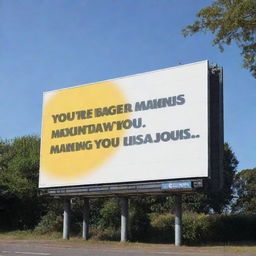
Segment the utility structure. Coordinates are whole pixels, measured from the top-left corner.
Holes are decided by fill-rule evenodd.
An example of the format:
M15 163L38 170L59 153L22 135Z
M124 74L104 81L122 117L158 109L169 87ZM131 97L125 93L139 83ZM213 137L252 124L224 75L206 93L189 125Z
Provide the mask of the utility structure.
M46 194L63 199L64 205L63 238L69 240L70 220L70 198L80 198L83 202L83 215L82 236L86 241L89 237L89 210L90 198L115 196L120 199L121 214L120 219L121 230L120 239L123 243L129 239L128 228L129 197L136 195L164 195L175 196L176 207L175 214L175 245L180 246L182 242L182 194L193 193L204 193L209 190L216 191L222 188L223 164L223 80L222 69L215 65L209 65L208 60L185 65L121 78L44 93L39 188L42 194Z

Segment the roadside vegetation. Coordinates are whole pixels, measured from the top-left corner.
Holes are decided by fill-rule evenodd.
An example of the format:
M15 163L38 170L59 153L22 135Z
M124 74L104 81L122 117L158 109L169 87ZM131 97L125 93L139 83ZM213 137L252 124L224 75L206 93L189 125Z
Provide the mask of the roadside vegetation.
M50 238L55 239L61 237L62 225L63 204L61 200L39 195L38 190L38 178L40 139L36 136L25 136L11 140L0 141L0 238L13 237L28 239L33 238ZM221 192L210 192L206 195L202 194L188 195L183 196L183 240L187 245L212 244L247 243L255 243L256 237L256 169L248 169L237 173L236 169L238 162L230 146L226 142L224 150L224 182L225 186ZM141 196L139 197L131 197L129 201L129 225L130 241L139 242L164 243L174 243L174 198L170 196ZM92 240L119 241L120 237L120 208L118 198L96 198L90 200L90 232ZM82 202L78 199L72 202L71 231L73 236L77 237L81 236L82 222Z

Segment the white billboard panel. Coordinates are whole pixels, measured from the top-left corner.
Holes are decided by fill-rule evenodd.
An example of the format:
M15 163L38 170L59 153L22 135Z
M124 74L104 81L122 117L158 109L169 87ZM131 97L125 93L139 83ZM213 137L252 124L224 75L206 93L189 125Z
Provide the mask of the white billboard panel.
M188 178L203 177L208 177L208 61L194 63L121 78L44 93L39 188L79 185L101 184Z

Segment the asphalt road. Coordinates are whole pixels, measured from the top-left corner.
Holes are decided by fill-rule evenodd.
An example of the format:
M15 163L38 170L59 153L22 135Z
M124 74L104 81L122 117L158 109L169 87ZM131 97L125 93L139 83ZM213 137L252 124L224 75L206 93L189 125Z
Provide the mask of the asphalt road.
M223 247L215 247L211 248L199 247L182 247L178 248L170 245L142 245L144 246L113 244L89 243L80 241L76 242L74 241L68 242L70 241L36 240L8 240L4 239L0 241L0 256L104 256L129 256L133 255L144 256L158 256L160 255L169 256L232 256L236 255L247 256L255 256L255 253L239 253Z

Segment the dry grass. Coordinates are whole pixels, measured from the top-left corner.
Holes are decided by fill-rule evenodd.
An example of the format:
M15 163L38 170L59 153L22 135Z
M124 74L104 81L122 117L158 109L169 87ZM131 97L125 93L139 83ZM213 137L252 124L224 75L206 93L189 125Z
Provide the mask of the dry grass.
M46 243L54 245L63 244L67 245L71 247L78 247L86 245L91 246L95 245L99 246L118 247L141 248L174 248L179 249L171 244L156 244L148 243L128 242L124 243L109 241L101 241L93 239L86 241L82 240L82 238L78 237L71 237L69 241L62 240L62 234L56 232L48 234L42 235L37 234L30 230L25 231L18 231L0 232L0 240L21 240L25 242L27 239L28 243L34 240L38 241L35 243ZM216 250L221 251L239 253L256 253L256 241L251 242L243 243L222 244L214 245L207 244L209 245L195 246L183 246L179 248L185 250L188 249L193 249L205 251L212 251Z

